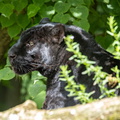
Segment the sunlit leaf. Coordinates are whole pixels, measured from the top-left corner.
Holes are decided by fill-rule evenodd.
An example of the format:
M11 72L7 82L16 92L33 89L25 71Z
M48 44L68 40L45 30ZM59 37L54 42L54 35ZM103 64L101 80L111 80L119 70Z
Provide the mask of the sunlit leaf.
M0 80L10 80L15 77L15 73L8 67L6 67L0 70Z
M71 8L70 10L73 16L80 19L86 19L88 16L89 12L87 7L83 6L80 6L76 8Z
M4 4L4 6L2 6L2 9L0 11L2 14L3 16L4 14L4 16L9 18L10 16L13 12L14 6L11 4Z
M46 86L40 81L38 81L36 82L30 86L28 92L29 90L29 95L33 98L34 98L42 91L46 89Z
M34 99L35 103L36 102L39 109L42 108L43 105L45 100L46 92L44 91L40 92Z
M34 4L30 4L27 9L27 14L29 19L30 18L36 15L40 8Z
M102 0L106 3L109 3L109 0Z
M47 17L51 18L55 13L55 8L54 10L53 6L49 6L43 5L40 10L39 12L41 17L44 18L42 17Z

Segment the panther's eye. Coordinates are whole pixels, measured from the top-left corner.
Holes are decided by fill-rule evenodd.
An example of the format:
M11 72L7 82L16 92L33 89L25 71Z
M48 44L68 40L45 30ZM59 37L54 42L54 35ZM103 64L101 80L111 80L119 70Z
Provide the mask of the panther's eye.
M35 44L31 41L27 43L26 46L33 46Z

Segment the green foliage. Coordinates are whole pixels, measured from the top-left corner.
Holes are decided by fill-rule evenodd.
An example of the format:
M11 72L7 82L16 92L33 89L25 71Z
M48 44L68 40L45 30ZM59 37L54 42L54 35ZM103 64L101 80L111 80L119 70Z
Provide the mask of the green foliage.
M20 1L16 0L12 0L11 2L14 6L16 11L19 13L20 12L25 8L26 8L26 7L28 4L28 0L18 0Z
M14 0L11 0L7 1L0 1L0 11L2 19L1 22L3 28L6 27L8 27L9 29L10 26L14 28L13 24L15 24L21 28L19 31L19 32L13 29L12 30L16 31L15 35L13 35L13 32L9 32L9 34L11 37L12 38L19 34L21 31L21 30L33 25L39 22L40 19L44 17L49 17L52 21L57 22L68 23L73 24L79 26L83 28L87 31L90 29L91 32L96 35L103 34L105 33L106 23L107 18L110 14L118 16L116 18L118 21L119 19L119 12L120 8L119 6L120 2L119 1L105 0L97 0L94 4L94 1L92 0L52 0L54 1L46 0L30 0L32 1L24 0L18 0L20 1ZM109 46L111 43L112 42L109 42ZM21 23L20 25L19 23L20 21ZM103 35L102 38L103 39L104 39ZM24 17L25 15L26 17L26 18ZM3 20L4 18L5 20L5 21ZM95 6L96 8L93 7ZM100 43L102 42L101 40Z
M1 12L3 16L7 17L9 20L9 18L12 14L14 7L12 4L5 4L2 6L1 7L0 13Z
M65 90L69 92L69 95L67 96L75 96L77 100L78 100L82 103L88 103L92 101L91 95L95 92L94 91L89 93L85 93L86 88L85 87L84 85L80 84L77 85L74 80L74 76L69 76L69 75L71 72L71 70L68 70L68 66L66 65L67 66L63 66L59 67L61 68L60 80L67 82L67 84L65 88Z
M42 18L47 17L51 19L54 14L55 14L55 10L53 6L51 6L43 5L40 10L39 13Z
M22 85L21 92L23 101L25 99L30 99L34 100L37 104L38 108L41 108L45 99L46 92L44 91L46 91L46 87L45 82L46 84L46 78L42 76L39 72L35 71L33 72L22 76L23 82L22 80Z
M90 26L88 20L87 22L87 18L89 14L89 10L88 8L91 3L92 0L83 0L75 0L77 1L71 0L58 0L53 1L47 0L34 0L30 1L26 0L18 0L20 1L14 0L10 0L8 1L0 1L0 12L1 14L0 19L0 23L1 23L3 28L6 27L7 27L8 31L8 33L12 39L13 38L16 37L21 31L29 26L31 26L39 22L40 19L44 17L48 17L51 18L52 21L66 23L69 21L69 22L73 23L82 27L88 31L89 27ZM82 24L83 23L85 24Z
M0 79L3 80L10 80L15 77L15 73L12 71L11 70L9 67L4 67L4 68L0 70Z
M71 8L70 10L72 14L75 18L82 19L80 18L85 19L88 17L88 12L89 12L87 7L83 6L79 6L76 8ZM80 11L82 12L79 12Z
M27 14L29 19L30 18L36 15L40 8L34 4L30 4L27 9Z
M24 29L26 27L27 27L30 22L30 18L29 20L28 17L25 15L20 15L22 14L18 15L17 20L18 21L16 21L19 26Z
M5 67L2 69L0 69L0 80L10 80L14 78L15 77L15 73L10 69L10 64L8 59L7 59Z
M37 104L38 108L41 108L43 105L44 100L45 102L46 91L45 93L46 89L46 86L43 82L41 78L41 76L39 76L39 80L34 80L34 83L30 84L28 88L28 92L31 99L32 98Z
M61 1L57 1L59 2L56 2L54 7L56 12L59 13L66 13L70 8L71 4L70 3L66 3Z
M14 24L8 28L8 34L12 37L16 37L14 36L18 35L21 30L20 26L16 25L18 24Z
M6 27L8 27L14 24L15 23L15 19L12 19L15 17L10 17L10 19L7 18L3 16L1 16L1 24L3 28Z
M120 31L118 32L117 33L118 27L117 22L115 20L113 16L110 16L108 19L108 24L110 28L110 31L107 31L107 33L114 37L114 41L111 46L113 51L110 51L114 54L112 55L115 55L115 58L120 59Z
M120 71L117 66L111 69L116 73L116 77L113 77L111 76L107 73L102 71L102 67L98 66L94 66L95 62L93 61L88 60L87 56L83 55L82 54L80 51L79 44L73 41L73 37L72 36L68 36L65 38L65 42L67 46L67 48L66 50L73 53L73 56L68 59L76 61L77 65L78 68L80 65L84 65L86 69L82 74L87 74L89 76L92 74L90 73L94 73L94 78L93 76L94 84L94 85L98 85L101 91L102 95L99 97L100 99L106 96L109 97L111 97L116 96L115 91L116 89L120 88ZM69 96L74 96L78 99L83 103L91 102L92 99L91 96L95 91L93 91L90 93L86 93L85 89L86 88L82 86L84 85L79 84L79 85L74 82L74 76L69 76L71 70L67 70L67 66L61 66L61 72L60 79L67 82L67 87L66 85L65 89L70 92ZM112 84L114 83L112 82L116 82L115 85L118 83L117 87L114 88L109 90L105 86L107 83Z

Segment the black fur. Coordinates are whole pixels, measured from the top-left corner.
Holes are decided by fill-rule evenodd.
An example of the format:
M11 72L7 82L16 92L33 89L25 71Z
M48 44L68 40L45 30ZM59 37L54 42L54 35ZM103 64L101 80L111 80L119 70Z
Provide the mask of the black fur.
M74 36L74 40L79 43L81 50L82 54L86 55L91 60L95 61L97 65L99 65L103 67L103 71L108 72L106 73L113 74L111 68L117 65L120 69L120 61L113 58L113 57L114 56L107 52L97 44L91 35L80 28L72 25L64 25L64 24L49 22L51 21L47 18L43 18L45 19L41 20L40 24L29 29L23 32L20 38L16 44L9 50L9 55L10 61L14 71L18 74L24 74L32 71L37 70L41 73L48 78L47 83L47 94L45 102L43 108L46 109L52 109L64 107L68 106L72 106L79 103L79 102L72 97L67 97L68 93L64 88L66 84L65 82L59 80L60 65L64 65L67 64L72 71L73 75L75 75L75 81L78 83L84 84L87 88L86 92L90 92L94 90L95 92L93 95L94 98L98 98L101 94L101 93L98 86L96 85L94 86L92 81L93 75L89 76L85 75L82 75L82 73L85 69L83 65L78 68L76 67L76 63L73 61L69 61L69 57L73 54L67 51L66 50L66 46L64 42L63 37L68 35L72 35ZM117 94L119 95L119 91Z

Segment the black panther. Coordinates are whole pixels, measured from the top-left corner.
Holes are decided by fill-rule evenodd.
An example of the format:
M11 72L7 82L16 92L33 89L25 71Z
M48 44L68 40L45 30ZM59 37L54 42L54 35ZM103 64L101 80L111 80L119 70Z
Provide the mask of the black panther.
M28 29L21 34L20 38L16 44L11 47L8 54L9 56L10 62L15 73L22 75L35 70L39 71L40 73L48 78L47 81L47 93L45 102L43 106L43 109L53 109L75 105L79 103L79 101L75 100L74 97L68 97L68 93L64 88L66 84L65 82L59 80L60 69L60 65L68 65L70 70L72 70L72 74L75 75L75 79L76 83L84 84L87 87L86 92L90 92L94 90L96 92L91 96L94 98L98 98L101 94L99 87L97 85L93 85L93 75L89 76L88 75L84 75L81 73L85 70L84 66L76 67L76 62L68 60L72 55L73 54L67 51L66 50L66 45L64 41L64 36L70 35L74 36L74 41L78 42L80 46L80 51L90 59L96 62L96 65L102 66L104 71L110 74L114 74L111 70L111 68L117 65L119 69L120 67L120 61L116 59L114 59L114 56L106 51L99 45L95 42L94 38L88 33L82 29L78 27L71 25L67 25L59 23L52 22L47 18L45 18L40 21L40 24ZM117 92L117 95L119 95L119 92Z

